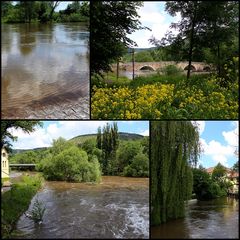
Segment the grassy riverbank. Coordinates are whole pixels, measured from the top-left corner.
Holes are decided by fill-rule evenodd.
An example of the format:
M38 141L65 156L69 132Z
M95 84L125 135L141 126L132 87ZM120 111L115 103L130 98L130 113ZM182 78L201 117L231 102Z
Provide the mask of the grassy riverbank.
M28 208L32 198L37 192L41 187L43 182L43 178L38 174L33 176L23 176L21 181L12 185L11 190L7 191L2 194L1 209L1 232L2 238L10 238L11 233L13 230L19 218Z

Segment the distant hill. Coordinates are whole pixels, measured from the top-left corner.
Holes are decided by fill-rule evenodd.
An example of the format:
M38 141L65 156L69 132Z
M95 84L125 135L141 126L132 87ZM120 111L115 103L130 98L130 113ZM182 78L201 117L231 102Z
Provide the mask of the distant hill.
M145 136L143 136L139 134L131 133L119 132L119 139L122 140L136 140L141 139ZM71 141L77 144L80 143L81 143L87 140L88 139L92 139L92 138L96 139L97 135L98 134L87 134L83 135L77 136L69 140L70 141Z
M138 140L144 138L142 135L133 133L119 132L119 139L122 140ZM69 141L74 142L76 144L82 143L88 139L92 139L92 138L96 139L97 135L98 134L86 134L84 135L80 135L68 140ZM48 148L46 147L41 147L43 148L25 149L13 149L12 151L12 155L14 155L18 153L21 153L27 151L38 151L45 150Z
M148 48L134 48L135 53L136 52L139 52L144 51L157 49L159 47L152 47ZM131 53L132 52L132 48L128 48L128 53Z
M40 151L48 149L46 148L48 147L43 147L41 148L27 149L12 149L12 153L11 154L13 155L19 153L21 153L27 151Z

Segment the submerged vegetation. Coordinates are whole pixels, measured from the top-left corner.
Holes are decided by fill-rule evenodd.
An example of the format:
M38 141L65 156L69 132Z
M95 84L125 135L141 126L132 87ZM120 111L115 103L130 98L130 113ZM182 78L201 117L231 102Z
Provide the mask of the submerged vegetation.
M197 129L190 121L153 121L151 124L151 137L152 141L151 146L151 204L152 208L151 213L151 221L152 225L157 225L165 222L171 219L175 219L184 216L184 201L190 199L192 194L193 178L191 167L196 165L200 151L199 142L199 137Z

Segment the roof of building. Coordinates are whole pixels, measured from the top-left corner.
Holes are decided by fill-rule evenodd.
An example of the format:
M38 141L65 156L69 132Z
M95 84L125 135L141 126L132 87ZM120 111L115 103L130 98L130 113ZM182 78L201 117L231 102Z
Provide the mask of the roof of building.
M211 168L207 168L206 171L206 172L211 173L213 172L214 168L215 167L209 167Z

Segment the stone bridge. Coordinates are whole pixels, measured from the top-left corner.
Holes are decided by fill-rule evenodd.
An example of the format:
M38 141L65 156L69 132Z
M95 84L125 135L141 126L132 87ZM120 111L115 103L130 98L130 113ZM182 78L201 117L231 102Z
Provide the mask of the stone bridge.
M169 65L174 65L179 68L183 70L188 70L188 63L187 61L183 62L167 61L162 61L160 62L134 62L134 71L146 70L155 71L165 67ZM200 71L198 72L207 71L205 72L213 70L212 69L212 67L208 64L201 62L192 62L191 66L191 70L194 71ZM132 62L127 62L129 63L119 63L119 69L122 70L128 71L132 71L133 67L132 66ZM112 66L112 70L116 70L116 64L113 64Z

